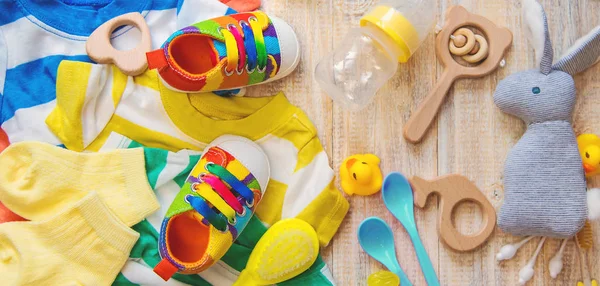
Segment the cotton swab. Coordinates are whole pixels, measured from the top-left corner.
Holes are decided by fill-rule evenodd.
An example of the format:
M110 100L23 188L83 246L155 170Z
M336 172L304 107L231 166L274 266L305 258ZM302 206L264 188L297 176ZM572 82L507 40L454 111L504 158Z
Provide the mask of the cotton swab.
M520 270L519 275L519 283L520 285L524 285L533 277L534 273L534 266L538 256L545 242L546 238L547 237L543 237L540 241L536 250L533 256L525 266Z
M568 239L564 239L561 245L559 250L554 257L550 260L549 267L550 276L554 279L555 278L560 274L563 268L563 262L564 250L566 245L568 241Z
M530 236L517 243L513 244L506 245L501 248L499 252L496 256L497 261L501 261L511 259L514 257L519 248L520 248L534 237L535 236Z

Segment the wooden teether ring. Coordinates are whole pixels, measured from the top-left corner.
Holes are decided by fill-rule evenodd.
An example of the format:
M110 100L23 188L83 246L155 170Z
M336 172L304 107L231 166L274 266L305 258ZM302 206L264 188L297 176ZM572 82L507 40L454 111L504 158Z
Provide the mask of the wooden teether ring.
M486 40L483 36L479 35L475 35L476 42L479 44L479 47L475 54L472 55L470 54L462 56L463 57L461 58L469 63L477 63L481 61L486 58L489 50L488 45Z
M133 12L116 17L106 22L99 27L91 34L86 43L86 52L91 59L98 63L106 64L113 63L124 73L131 76L139 75L145 71L147 66L146 52L151 51L151 39L149 29L142 15L137 12ZM110 42L112 32L117 28L125 25L130 25L139 29L141 33L141 40L137 47L130 50L122 51L115 49Z
M496 214L495 209L479 189L470 181L466 178L456 174L440 177L432 181L425 180L416 176L410 179L414 192L414 204L420 208L424 208L428 197L433 193L437 193L440 201L439 206L439 234L443 241L450 247L458 251L469 251L474 249L481 245L490 237L494 230L496 225ZM459 204L466 201L473 201L481 207L483 216L481 229L478 233L470 235L465 235L459 232L454 226L452 222L452 212Z
M462 56L468 54L474 47L476 43L475 35L470 29L466 28L460 28L451 35L456 38L462 36L466 38L466 43L458 48L456 44L461 44L458 42L451 38L449 42L449 47L450 53L458 56Z

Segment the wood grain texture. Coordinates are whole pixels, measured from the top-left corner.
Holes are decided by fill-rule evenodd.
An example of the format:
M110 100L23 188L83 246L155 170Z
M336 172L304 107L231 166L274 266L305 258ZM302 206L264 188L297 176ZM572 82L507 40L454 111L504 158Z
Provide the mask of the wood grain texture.
M524 133L525 127L522 121L503 113L494 105L492 96L498 82L513 72L534 68L534 53L526 38L521 22L521 1L489 0L438 1L436 6L438 23L444 23L443 13L450 6L460 4L473 13L482 15L513 32L513 44L506 56L507 65L480 79L461 79L454 84L436 119L420 144L412 145L402 138L402 129L411 113L435 85L443 70L435 56L434 33L430 34L416 53L406 64L400 65L396 74L378 93L373 103L361 112L349 113L331 101L314 80L314 68L319 59L339 44L347 31L357 26L359 19L377 0L263 0L263 10L290 23L298 34L302 51L302 60L297 70L287 78L274 83L248 89L248 96L266 96L283 90L290 100L305 111L318 129L320 138L336 172L345 157L356 153L374 153L382 159L381 167L384 173L399 171L409 177L415 175L425 178L457 173L466 177L477 185L497 210L504 199L502 182L504 162L508 152ZM497 264L494 256L503 245L521 239L496 230L488 242L471 252L462 253L451 250L441 242L437 232L438 200L432 196L425 209L415 209L416 221L424 244L433 262L442 285L517 285L519 270L535 251L535 240L524 246L513 260ZM414 285L426 285L409 238L402 227L385 208L379 195L369 197L349 196L351 208L337 235L322 253L339 285L366 285L367 276L384 267L364 253L356 241L356 229L365 217L378 216L388 222L394 231L399 262ZM600 23L600 0L540 0L546 11L556 57L564 53L575 41ZM600 64L575 77L578 96L573 122L576 133L600 133ZM550 239L537 260L535 276L528 285L573 285L582 277L574 243L570 241L565 252L565 265L562 273L555 281L549 277L548 263L560 246L560 240ZM455 212L456 227L464 233L476 233L481 223L481 215L476 204L466 204ZM586 254L593 277L600 278L600 223L593 224L595 247ZM600 177L588 181L590 187L600 187Z

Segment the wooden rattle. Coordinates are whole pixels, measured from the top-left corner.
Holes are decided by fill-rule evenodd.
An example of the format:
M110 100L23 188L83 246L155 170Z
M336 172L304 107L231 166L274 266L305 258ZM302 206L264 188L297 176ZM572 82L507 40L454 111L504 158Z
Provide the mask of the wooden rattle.
M494 230L496 225L496 213L494 208L483 194L473 183L463 176L454 174L440 177L432 181L428 181L416 176L411 178L410 182L413 187L414 193L414 204L420 208L424 208L428 197L433 193L437 193L440 201L439 206L439 214L438 225L440 237L449 247L458 251L469 251L475 249L486 241L490 236ZM454 208L459 204L466 201L472 201L479 205L482 210L483 215L482 222L483 225L479 233L469 235L465 235L456 230L452 222L452 213Z
M448 9L446 23L436 38L436 53L438 58L445 67L441 77L434 88L408 120L404 128L404 136L406 140L412 143L420 142L434 119L449 89L455 80L462 78L475 78L484 76L490 73L499 66L504 54L512 42L512 34L508 29L499 27L484 17L469 13L464 7L454 6ZM467 66L455 61L454 56L460 57L466 62L474 66ZM483 33L483 35L475 34L469 27L475 28Z
M118 16L106 22L99 27L91 34L86 43L86 52L91 59L98 63L107 64L111 63L118 67L121 71L127 75L134 76L141 74L146 70L147 66L146 53L151 50L151 39L149 29L143 16L137 12L134 12ZM138 46L130 50L122 51L115 49L110 42L110 38L114 30L119 27L126 25L131 25L139 29L141 33L141 41Z

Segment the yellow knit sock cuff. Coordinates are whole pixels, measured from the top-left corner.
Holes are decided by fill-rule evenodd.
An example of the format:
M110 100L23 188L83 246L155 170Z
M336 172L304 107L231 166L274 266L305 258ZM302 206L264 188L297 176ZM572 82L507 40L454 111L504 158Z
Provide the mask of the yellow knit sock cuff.
M124 173L125 185L125 190L128 200L127 204L122 206L123 209L118 211L119 216L126 225L133 226L160 208L159 203L153 190L149 184L145 167L145 163L144 152L142 148L136 148L134 149L124 149L116 151L120 154L122 162L122 169Z
M138 233L127 226L118 219L102 201L98 195L94 192L92 192L79 202L78 210L81 215L89 226L94 229L96 235L106 243L127 256L130 252L139 237L139 233Z

